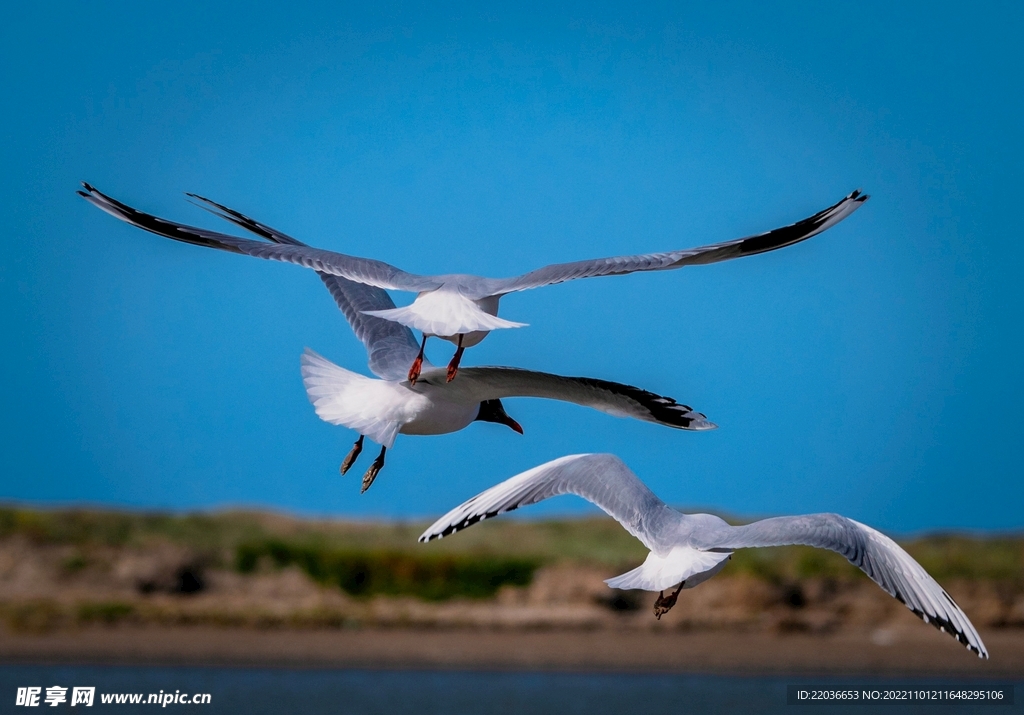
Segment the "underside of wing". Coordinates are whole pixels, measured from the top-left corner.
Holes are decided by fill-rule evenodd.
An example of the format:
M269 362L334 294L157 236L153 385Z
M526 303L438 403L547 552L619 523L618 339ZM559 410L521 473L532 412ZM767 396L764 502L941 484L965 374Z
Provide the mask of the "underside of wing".
M673 399L631 386L592 378L568 377L508 367L481 367L460 369L458 379L445 386L442 377L428 378L431 382L443 387L454 396L458 395L465 401L482 402L486 400L516 397L532 397L558 400L596 409L615 416L642 420L680 429L695 431L711 430L717 427L705 415Z
M400 381L406 378L409 367L418 354L418 345L411 331L399 323L365 314L370 311L394 308L395 304L387 292L381 289L322 272L317 272L357 337L366 347L370 370L382 379ZM306 244L224 205L195 194L188 194L204 208L244 229L275 243L302 246ZM423 360L424 371L430 369L429 361Z
M636 272L674 269L688 265L708 264L775 250L804 241L830 228L850 215L868 199L867 195L854 191L836 204L796 223L760 234L716 244L670 252L605 258L550 265L514 278L481 280L477 289L483 294L498 295L556 284L576 279L627 274Z
M416 292L433 289L441 285L431 278L408 273L380 261L355 257L293 243L270 243L232 236L163 219L133 208L104 194L88 184L83 183L84 191L77 192L85 199L105 212L138 228L178 241L256 257L290 263L380 288Z
M798 544L831 550L844 556L892 596L904 604L921 619L953 637L981 657L988 658L988 653L979 635L964 612L937 582L904 550L890 538L863 524L836 514L814 514L805 516L773 518L738 527L725 527L709 534L697 545L701 548L734 550L740 548Z
M452 534L491 517L562 494L574 494L590 501L614 518L630 533L652 550L664 550L666 537L683 516L666 506L619 458L609 454L589 454L563 457L531 469L507 480L470 499L441 517L422 534L418 541L425 542Z

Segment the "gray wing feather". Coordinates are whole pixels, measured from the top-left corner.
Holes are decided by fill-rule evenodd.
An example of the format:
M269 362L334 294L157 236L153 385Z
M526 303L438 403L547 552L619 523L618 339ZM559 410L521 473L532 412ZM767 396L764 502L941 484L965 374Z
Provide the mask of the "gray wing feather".
M631 534L652 550L663 548L666 538L683 518L680 513L666 506L618 457L610 454L586 454L562 457L517 475L481 493L452 510L439 519L420 536L419 541L424 542L452 534L488 518L562 494L574 494L590 501L614 518Z
M385 291L341 278L321 274L321 278L345 316L356 335L365 345L368 355L368 364L374 374L385 380L400 381L407 379L409 368L419 353L419 346L410 329L398 323L366 314L362 311L394 308L395 304ZM426 371L433 366L424 357L422 370Z
M447 398L469 403L512 397L532 397L561 400L592 408L620 417L632 418L687 430L697 431L715 429L715 425L707 420L706 416L673 399L624 384L582 377L568 377L509 367L462 368L456 381L446 384L443 374L426 376L424 381L444 389Z
M486 295L502 295L512 292L536 288L582 278L619 275L643 271L669 270L689 265L707 264L767 252L798 243L819 234L846 218L869 198L858 190L853 192L836 204L796 223L757 235L706 246L663 253L595 259L547 266L520 276L506 279L485 279L472 287L482 293L474 298Z
M410 329L398 323L364 314L363 311L395 308L395 303L383 289L317 271L319 276L368 353L368 363L372 372L382 379L400 381L406 379L409 366L418 354L419 346ZM302 242L221 204L195 194L187 195L201 202L200 206L220 217L275 243L302 246L306 246ZM424 359L424 368L430 368L429 362Z
M119 219L137 227L174 240L267 259L291 263L379 288L416 292L437 289L442 283L432 278L408 273L386 263L290 243L268 243L233 236L173 222L139 211L104 194L88 184L83 182L85 190L77 192L95 206Z
M834 514L815 514L802 516L773 518L738 527L725 526L693 535L692 546L707 550L732 550L749 547L761 547L800 544L830 550L842 555L863 571L875 582L926 622L951 635L980 657L987 658L988 653L978 633L962 610L946 592L906 551L885 535L859 522Z

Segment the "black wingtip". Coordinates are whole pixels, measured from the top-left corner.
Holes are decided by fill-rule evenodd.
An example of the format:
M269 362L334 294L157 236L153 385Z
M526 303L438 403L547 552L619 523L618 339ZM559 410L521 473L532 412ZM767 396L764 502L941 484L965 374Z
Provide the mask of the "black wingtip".
M228 209L220 204L205 197L201 195L191 192L184 192L186 196L204 203L215 206L220 209L224 211L228 211Z
M87 182L83 181L81 183L84 188L85 188L87 192L92 193L96 191L94 187Z

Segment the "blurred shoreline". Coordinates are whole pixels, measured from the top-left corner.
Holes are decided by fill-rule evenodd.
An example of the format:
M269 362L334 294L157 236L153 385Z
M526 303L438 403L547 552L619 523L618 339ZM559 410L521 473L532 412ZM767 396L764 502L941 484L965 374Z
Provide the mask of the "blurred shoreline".
M981 632L991 652L990 661L983 661L928 629L901 629L894 640L881 646L867 632L828 635L724 632L578 631L365 629L355 630L261 630L205 627L117 626L38 634L0 633L0 664L34 664L204 666L371 669L545 671L577 672L696 673L744 675L860 675L1004 678L1024 678L1024 632Z
M0 506L0 662L202 664L332 667L643 671L737 673L874 673L1024 676L1024 537L935 535L904 544L956 599L983 635L993 660L983 663L948 636L923 623L838 555L798 547L740 551L720 575L680 596L676 607L660 621L652 616L653 593L609 589L603 581L641 562L646 550L609 518L488 522L442 542L416 543L421 524L300 520L267 512L177 515L85 510L33 510Z

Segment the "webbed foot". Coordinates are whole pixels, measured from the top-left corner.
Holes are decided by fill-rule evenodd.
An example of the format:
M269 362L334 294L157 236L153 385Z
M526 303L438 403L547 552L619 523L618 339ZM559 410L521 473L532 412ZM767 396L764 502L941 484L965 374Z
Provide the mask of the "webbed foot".
M422 339L420 348L418 354L410 368L407 377L411 384L414 386L421 373L425 347L427 337L425 334Z
M685 584L684 580L674 591L666 597L663 590L653 605L654 614L658 620L673 608L677 601L678 596Z
M340 473L343 475L347 473L361 453L363 446L364 436L361 435L355 443L350 451L346 456L340 466Z
M365 493L370 487L383 467L385 462L386 447L382 446L380 454L375 459L366 472L363 477L361 489L361 493Z
M447 368L446 378L446 382L450 382L455 379L457 374L459 365L465 349L462 345L463 336L460 334L459 336L457 349Z

